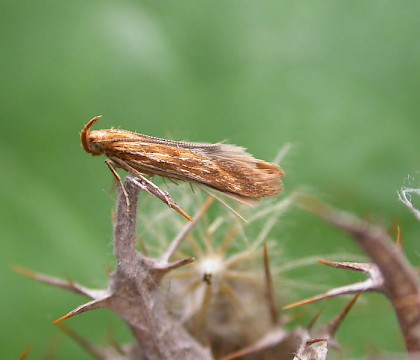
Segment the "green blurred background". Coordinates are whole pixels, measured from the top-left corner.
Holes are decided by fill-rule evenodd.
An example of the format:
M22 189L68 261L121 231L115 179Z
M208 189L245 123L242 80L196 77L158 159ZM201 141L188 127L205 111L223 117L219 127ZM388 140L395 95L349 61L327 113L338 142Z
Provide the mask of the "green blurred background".
M51 321L82 303L82 298L20 277L9 269L14 263L55 276L71 277L89 286L100 287L106 284L105 267L112 265L111 211L114 204L110 174L102 159L89 157L80 147L79 132L90 118L99 114L105 116L96 128L118 127L157 136L194 141L216 142L225 139L232 143L246 146L256 157L271 160L283 144L290 142L294 145L283 165L287 173L286 193L303 185L328 202L361 215L381 220L387 227L396 222L402 226L406 253L417 266L419 224L397 199L397 190L406 185L420 186L419 51L418 1L349 1L345 2L285 1L20 1L2 0L0 6L1 73L0 144L2 168L0 178L0 272L1 298L0 358L17 358L29 344L32 348L30 360L55 353L59 359L91 358L51 325ZM403 347L395 319L388 302L379 295L370 294L353 310L338 336L348 357L378 351L401 351ZM310 255L359 251L348 238L309 214L294 209L285 219L285 225L278 235L287 258L294 259ZM95 342L105 344L110 330L118 339L129 339L129 335L117 318L105 311L95 311L69 321L69 325ZM314 280L326 284L344 284L349 278L330 269L316 268ZM347 301L336 299L322 305L330 309L322 321L328 321ZM314 306L306 311L314 313L319 307Z

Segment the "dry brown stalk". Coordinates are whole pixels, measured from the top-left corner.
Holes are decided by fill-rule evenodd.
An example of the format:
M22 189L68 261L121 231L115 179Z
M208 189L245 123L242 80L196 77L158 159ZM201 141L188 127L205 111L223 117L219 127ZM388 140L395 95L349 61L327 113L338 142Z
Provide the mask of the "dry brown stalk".
M373 264L343 263L323 262L339 268L362 271L369 275L369 279L364 282L354 284L331 290L325 294L301 302L301 304L312 302L331 297L344 294L371 291L378 291L384 293L390 300L397 316L407 349L411 353L420 352L420 291L417 279L417 275L413 268L400 250L399 246L394 245L388 234L382 227L373 225L346 212L337 210L307 196L302 199L302 206L350 235L369 256L373 260Z

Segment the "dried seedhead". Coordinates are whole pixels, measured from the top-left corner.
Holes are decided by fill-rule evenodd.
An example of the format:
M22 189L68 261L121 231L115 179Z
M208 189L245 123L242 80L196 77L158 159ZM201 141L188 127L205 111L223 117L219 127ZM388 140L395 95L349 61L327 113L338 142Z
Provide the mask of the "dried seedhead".
M279 217L293 201L293 196L276 202L266 202L251 210L241 207L236 209L248 222L245 222L230 211L209 208L222 206L210 197L198 211L188 210L201 216L199 221L180 227L175 238L177 245L173 254L175 259L190 257L195 258L195 262L189 266L172 273L165 280L162 287L168 308L175 317L190 330L201 343L210 345L213 352L217 357L237 350L252 343L264 335L272 326L273 321L270 312L271 307L266 300L267 286L263 263L264 259L263 245L267 243L271 228L279 222ZM149 234L141 234L141 246L150 253L161 254L163 248L168 246L163 238L157 247L153 242L166 224L173 228L179 225L170 221L163 221L161 216L158 221L163 226L158 226L153 219L146 219ZM272 294L273 301L277 301L276 294ZM225 216L219 216L220 212L225 212Z
M54 321L61 329L98 359L168 359L197 360L270 359L325 360L329 350L337 345L333 336L355 302L357 295L339 315L325 327L314 326L315 320L306 328L299 327L286 331L284 316L279 316L279 290L285 283L279 284L277 276L289 269L310 264L314 259L302 259L279 267L278 253L269 236L272 228L280 223L279 218L296 199L296 195L290 195L280 200L267 201L252 209L237 206L233 212L214 208L216 203L212 197L200 200L200 194L193 194L182 186L178 195L183 208L195 215L189 223L157 202L150 202L150 206L159 206L159 210L147 209L146 200L141 198L139 230L137 234L137 203L139 183L128 177L124 185L118 184L117 208L114 220L114 250L117 268L110 274L109 287L101 290L87 288L73 281L66 281L21 268L15 270L28 277L84 296L91 300ZM420 304L417 278L398 247L393 247L387 234L379 227L306 198L301 205L352 235L371 258L372 263L338 262L323 260L323 264L338 268L363 272L369 277L365 281L330 290L321 295L292 304L297 306L345 294L356 294L372 291L382 292L389 298L395 309L409 351L413 354L420 349ZM108 308L118 315L132 331L134 343L122 345L114 343L107 347L97 347L60 323L89 310ZM274 263L274 271L270 266L270 261ZM240 214L244 221L234 213Z

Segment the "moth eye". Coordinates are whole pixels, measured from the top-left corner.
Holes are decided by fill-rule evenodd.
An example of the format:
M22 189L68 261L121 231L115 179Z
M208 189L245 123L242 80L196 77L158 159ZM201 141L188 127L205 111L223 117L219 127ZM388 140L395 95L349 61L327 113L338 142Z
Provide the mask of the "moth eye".
M103 151L102 145L100 143L96 142L90 142L89 146L93 154L101 154Z

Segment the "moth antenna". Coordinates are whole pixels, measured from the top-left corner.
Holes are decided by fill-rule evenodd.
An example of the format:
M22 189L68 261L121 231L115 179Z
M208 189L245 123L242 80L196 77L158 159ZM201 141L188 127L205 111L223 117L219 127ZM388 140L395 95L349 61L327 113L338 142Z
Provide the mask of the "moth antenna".
M101 115L93 117L88 123L87 123L83 129L80 134L81 140L82 145L86 152L93 154L93 153L89 146L89 136L91 127L103 116Z

